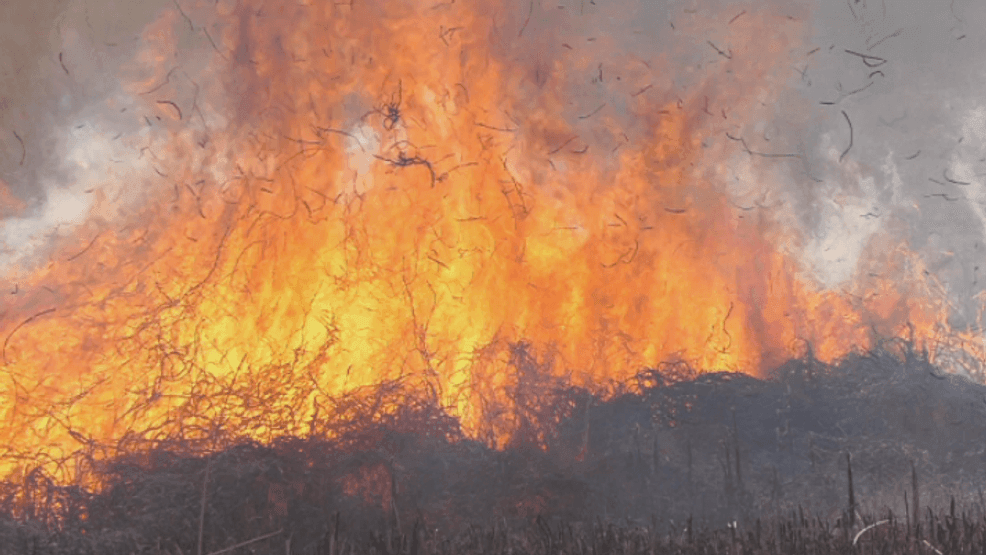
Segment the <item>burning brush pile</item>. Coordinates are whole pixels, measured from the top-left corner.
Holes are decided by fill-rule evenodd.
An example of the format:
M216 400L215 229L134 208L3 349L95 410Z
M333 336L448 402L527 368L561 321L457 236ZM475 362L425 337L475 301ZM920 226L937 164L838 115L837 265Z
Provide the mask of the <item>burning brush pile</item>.
M982 484L986 470L986 387L945 375L906 343L892 342L866 355L852 355L832 366L809 357L787 363L769 381L733 373L697 373L682 364L641 372L633 387L602 398L583 389L552 385L537 379L550 373L523 344L514 346L512 364L520 385L510 392L523 424L505 447L497 450L465 436L459 423L428 397L417 397L395 382L349 395L305 437L283 437L266 444L242 438L216 450L188 441L163 442L106 460L88 460L97 489L59 485L40 469L7 486L0 537L10 553L219 553L240 546L245 553L573 553L733 553L736 548L753 553L846 551L851 544L874 551L976 553L986 544L986 504Z
M57 5L4 4L13 39L0 91L0 475L3 479L0 539L13 552L36 553L402 552L627 551L718 552L844 548L854 542L889 542L893 549L978 549L982 541L986 357L979 258L986 239L986 110L977 103L983 84L969 75L983 42L976 5L938 8L712 0L679 5L625 0L485 2L184 0L133 2L67 0Z

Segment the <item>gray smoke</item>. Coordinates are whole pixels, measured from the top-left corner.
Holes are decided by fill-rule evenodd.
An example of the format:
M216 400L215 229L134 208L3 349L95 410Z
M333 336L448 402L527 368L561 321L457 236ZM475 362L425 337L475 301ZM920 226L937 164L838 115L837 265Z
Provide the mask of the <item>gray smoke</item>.
M843 288L859 276L868 249L879 236L905 240L942 284L954 303L954 325L974 323L983 286L982 257L986 216L986 106L981 99L986 79L981 63L986 53L986 6L974 0L858 0L832 1L777 2L771 10L808 30L790 43L791 68L764 79L772 104L736 132L753 152L795 156L769 159L752 155L726 136L710 137L710 151L728 155L714 161L734 205L761 211L795 233L799 240L781 246L799 257L807 274L830 288ZM207 15L170 0L64 0L59 2L11 1L0 7L6 40L0 58L0 177L26 206L0 224L0 267L8 270L38 259L55 238L80 232L88 222L113 220L117 213L92 214L93 198L100 190L120 214L142 198L147 175L167 171L166 162L155 158L154 145L167 140L200 141L211 125L223 125L221 95L197 78L208 71ZM527 0L489 9L499 31L491 40L495 49L530 70L532 84L544 83L560 67L565 67L570 100L565 114L584 142L604 152L647 131L631 115L628 83L648 71L647 61L663 55L676 70L650 81L667 99L697 83L702 72L723 61L721 49L729 49L731 17L764 5L724 1L653 2L638 0ZM165 117L170 109L125 82L142 83L163 66L172 68L161 97L201 108L200 120L186 113L180 125ZM170 12L175 51L147 42L146 26ZM600 106L616 127L599 126L589 115ZM140 65L140 52L160 55L160 59ZM210 170L219 178L224 170L214 165ZM681 29L704 30L688 36Z
M986 54L985 34L986 5L968 1L852 1L846 2L819 2L813 17L815 54L797 67L799 74L793 89L817 112L819 125L799 130L818 183L801 180L807 189L800 204L803 221L812 221L814 234L803 255L831 286L857 270L856 252L877 232L905 238L953 298L955 325L971 323L979 308L974 296L983 290L981 274L984 224L982 176L986 175L986 115L982 98L986 76L980 65Z
M0 178L21 208L0 207L7 216L0 225L0 272L12 276L44 264L59 239L89 238L134 210L145 200L155 176L167 173L169 161L158 153L165 142L201 140L203 128L217 119L206 99L196 105L198 122L191 121L191 113L178 116L175 104L161 104L159 98L181 101L199 91L193 79L204 67L188 54L201 46L187 43L190 30L171 25L159 31L148 26L176 5L166 1L71 0L59 2L34 2L20 0L2 5L5 36L9 38L0 54L0 109ZM178 49L186 50L179 61ZM171 39L180 44L169 47Z

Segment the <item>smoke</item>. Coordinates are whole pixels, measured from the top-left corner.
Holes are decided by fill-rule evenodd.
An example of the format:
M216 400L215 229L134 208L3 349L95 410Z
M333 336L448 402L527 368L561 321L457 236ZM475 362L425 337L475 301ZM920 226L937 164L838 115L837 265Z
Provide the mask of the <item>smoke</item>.
M981 69L986 7L972 0L872 0L779 2L772 6L739 2L645 2L633 0L539 0L486 8L493 23L492 50L527 73L519 88L538 109L560 110L588 152L617 153L622 146L646 139L656 120L639 117L637 99L648 97L670 103L678 96L706 90L712 98L747 103L747 113L730 120L732 105L692 106L723 117L719 131L704 140L708 167L733 206L773 221L777 245L800 259L805 273L827 288L845 288L859 277L876 245L907 244L953 299L955 325L970 324L978 313L986 221L986 109L980 99L986 77ZM9 47L0 58L0 177L13 195L0 228L0 270L7 273L42 263L56 241L82 233L90 222L112 222L136 209L169 169L167 160L156 158L155 145L170 140L199 146L193 165L208 167L215 182L223 182L227 162L220 147L204 147L211 128L245 123L242 103L231 111L222 103L239 90L213 78L218 21L234 9L223 4L194 9L191 2L88 0L41 2L16 0L3 6ZM349 149L354 175L367 175L377 140L352 117ZM753 90L729 91L741 71L728 65L734 48L760 79ZM776 18L771 43L759 43L744 24ZM539 90L551 86L563 89L566 106L543 106ZM767 69L757 66L758 50L786 63ZM658 59L671 69L657 76L651 68ZM250 53L242 49L230 53L234 65ZM357 178L352 190L359 193L372 185ZM180 116L162 98L186 109ZM555 169L565 170L570 161L558 159ZM603 160L615 168L617 154Z
M714 75L720 98L732 77L716 67L732 45L736 59L786 52L784 63L761 76L760 86L739 95L762 98L729 133L710 138L708 166L718 166L733 206L749 208L777 223L777 245L800 259L805 274L827 288L846 290L877 273L893 278L891 268L873 268L886 246L905 245L919 255L920 262L942 286L952 305L953 326L973 325L981 307L977 296L983 291L984 179L986 172L986 121L981 92L986 82L980 63L986 50L986 7L973 1L853 0L846 2L786 2L763 8L778 19L778 29L787 29L789 42L780 42L783 32L743 44L741 25L757 13L747 2L693 2L628 5L624 11L602 2L593 4L608 37L619 37L616 51L630 59L646 59L646 52L663 52L671 59L668 96L700 84L703 75ZM576 108L584 113L603 102L618 107L613 98L595 98ZM623 129L639 128L640 120L621 121Z
M839 287L860 275L868 245L901 242L909 246L951 297L953 326L972 324L980 307L975 297L984 289L980 273L984 225L981 194L984 152L981 94L985 76L979 67L984 47L983 24L986 12L980 2L854 1L844 3L820 3L813 9L811 43L804 45L817 50L798 64L791 88L818 124L791 129L791 137L803 146L814 178L794 180L784 197L808 239L801 254L807 265L826 286ZM786 113L780 112L775 120L783 125Z
M204 91L193 80L208 68L193 55L202 46L190 44L171 21L175 4L163 1L119 2L112 0L73 0L56 4L17 1L6 6L9 33L29 37L10 50L2 62L7 76L0 88L0 119L4 132L0 140L0 179L7 184L17 210L5 210L7 216L0 224L0 272L12 277L44 265L60 241L87 238L135 213L161 183L172 162L158 155L164 144L205 142L204 129L224 123L205 98L194 106L198 121L180 111L179 101ZM205 153L184 162L206 165ZM225 169L218 160L210 160L214 174ZM178 102L158 100L157 90ZM186 50L179 60L178 48Z
M579 139L573 149L609 153L646 138L658 121L639 114L633 103L640 96L670 103L700 90L706 94L706 106L688 106L724 120L703 142L706 160L733 206L774 222L771 233L777 245L801 262L803 275L829 289L851 291L869 278L898 279L917 267L889 269L886 252L909 247L949 298L953 326L973 325L980 309L986 193L982 179L986 172L986 120L981 98L985 77L981 68L986 8L973 1L869 0L779 2L771 6L742 2L640 2L624 0L588 1L512 2L491 15L499 23L492 39L504 58L529 69L526 81L518 86L536 106L543 88L560 87L567 102L560 110ZM735 94L728 90L745 73L758 73L758 82ZM744 28L746 22L771 18L769 27ZM769 68L756 66L758 56L780 62ZM570 160L552 160L552 169L569 169ZM734 105L747 102L745 114L733 114ZM561 143L566 137L549 137L545 142Z

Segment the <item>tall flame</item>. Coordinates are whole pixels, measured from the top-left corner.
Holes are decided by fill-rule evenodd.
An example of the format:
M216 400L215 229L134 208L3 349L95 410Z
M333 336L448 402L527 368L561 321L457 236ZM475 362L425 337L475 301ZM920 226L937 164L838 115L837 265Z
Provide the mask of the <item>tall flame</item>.
M739 132L761 117L803 48L801 20L751 3L742 18L683 16L669 33L710 38L706 58L689 74L669 52L625 57L616 38L552 27L548 8L477 3L426 3L395 0L365 3L205 3L166 11L143 32L143 52L120 71L121 90L106 101L106 109L132 115L134 131L119 139L130 173L88 179L84 222L58 241L50 261L10 275L2 320L4 378L0 387L0 443L13 455L58 458L87 445L112 445L138 434L157 438L209 433L217 426L265 440L279 433L304 433L321 399L400 377L432 388L473 433L487 425L511 380L507 344L524 341L553 357L552 371L577 385L598 388L666 360L685 360L698 367L760 374L809 346L826 361L910 328L923 343L941 336L945 313L905 247L882 235L863 254L886 275L833 290L817 285L796 256L806 240L776 212L753 201L772 190L770 165L783 162L745 150ZM87 153L87 165L115 133L88 119L93 135L65 147ZM741 164L757 184L741 192L728 176Z

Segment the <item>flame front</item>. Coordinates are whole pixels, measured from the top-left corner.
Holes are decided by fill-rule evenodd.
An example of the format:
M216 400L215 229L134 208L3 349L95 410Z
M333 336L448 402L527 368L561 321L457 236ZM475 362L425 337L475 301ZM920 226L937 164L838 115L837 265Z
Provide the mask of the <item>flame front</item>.
M304 433L321 399L397 378L432 387L473 434L497 421L496 438L509 438L511 423L495 420L492 407L507 404L509 345L522 341L553 357L553 372L574 384L598 389L665 360L685 360L699 368L761 373L811 345L817 357L830 360L911 326L923 342L940 336L945 311L924 288L908 251L885 237L868 251L882 268L898 268L895 278L826 290L807 276L795 255L804 239L766 207L736 202L772 189L768 167L778 161L743 152L735 132L763 115L795 56L803 56L801 20L750 4L740 19L682 16L672 32L711 39L708 54L686 88L675 85L684 71L669 52L642 58L622 55L616 38L551 27L555 12L532 5L392 1L268 6L258 1L170 9L144 31L145 51L119 73L123 91L106 105L128 105L145 129L129 140L142 165L128 183L91 183L99 192L76 238L62 240L50 263L10 278L3 318L2 442L13 456L57 459L85 445L111 445L136 435L160 438L212 433L217 427L265 440L282 433ZM738 159L760 180L754 191L736 192L728 177ZM204 46L209 55L181 58L182 49Z

